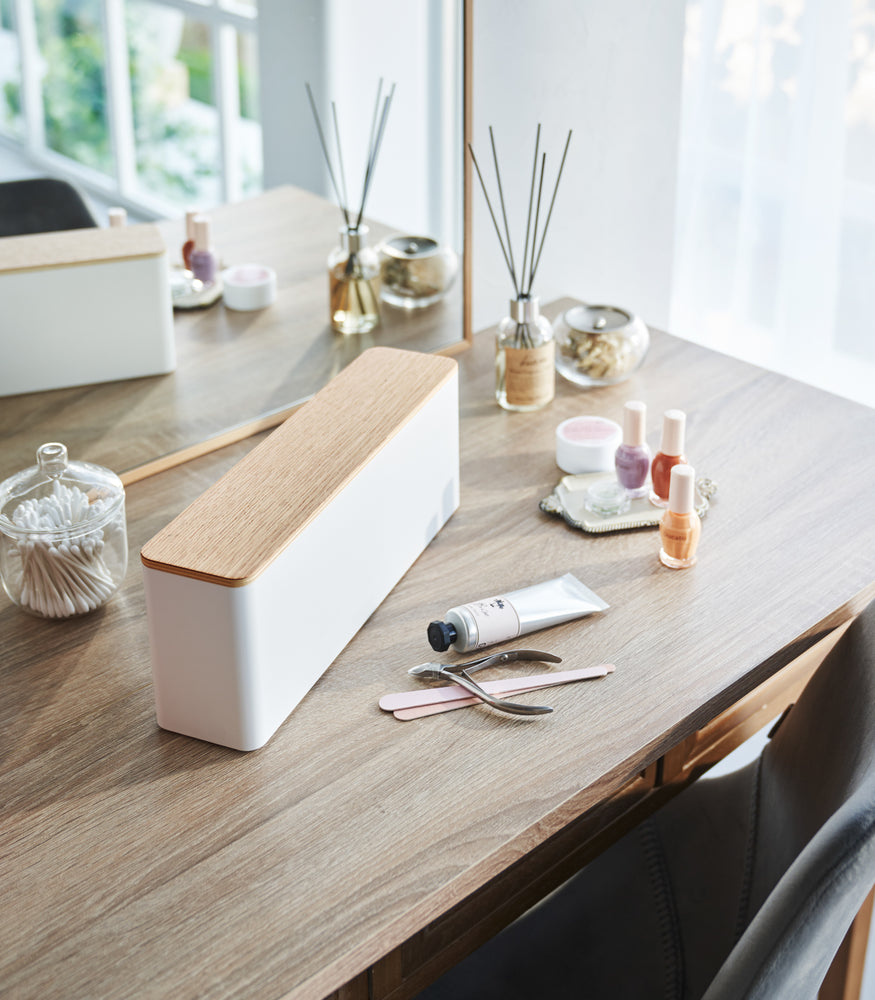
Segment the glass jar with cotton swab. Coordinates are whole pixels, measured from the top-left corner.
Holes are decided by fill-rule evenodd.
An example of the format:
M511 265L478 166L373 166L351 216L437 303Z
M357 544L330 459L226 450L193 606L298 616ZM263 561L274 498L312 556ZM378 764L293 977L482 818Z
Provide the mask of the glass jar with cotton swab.
M4 589L13 602L31 614L44 618L61 619L86 614L104 605L124 579L127 566L127 543L124 489L120 479L108 469L89 463L68 461L67 448L61 443L46 443L37 450L37 464L0 483L0 574Z

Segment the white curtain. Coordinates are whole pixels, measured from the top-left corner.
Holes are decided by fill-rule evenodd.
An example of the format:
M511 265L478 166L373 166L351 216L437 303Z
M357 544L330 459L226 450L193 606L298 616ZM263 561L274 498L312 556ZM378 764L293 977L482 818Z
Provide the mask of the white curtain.
M688 0L671 329L678 334L875 406L875 0Z

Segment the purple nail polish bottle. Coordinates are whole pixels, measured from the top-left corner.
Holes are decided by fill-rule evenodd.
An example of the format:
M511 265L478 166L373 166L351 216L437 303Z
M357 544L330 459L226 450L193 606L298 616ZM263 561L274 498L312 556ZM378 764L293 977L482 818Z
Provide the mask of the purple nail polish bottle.
M205 285L210 285L215 281L217 270L217 258L210 245L210 220L205 216L196 216L193 223L194 233L194 245L190 255L191 269L195 277Z
M625 487L629 496L635 498L646 496L650 490L647 483L651 462L651 452L645 441L646 427L646 405L639 401L629 401L624 405L623 440L615 454L615 465L618 482Z

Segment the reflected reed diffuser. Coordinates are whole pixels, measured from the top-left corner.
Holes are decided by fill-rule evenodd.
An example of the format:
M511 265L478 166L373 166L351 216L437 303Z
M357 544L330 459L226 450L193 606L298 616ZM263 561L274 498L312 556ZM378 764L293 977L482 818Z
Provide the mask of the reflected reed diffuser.
M386 97L382 99L383 81L381 77L378 87L369 136L366 163L358 211L351 210L344 168L336 103L331 101L332 117L340 185L337 179L320 119L309 83L305 85L331 182L343 217L343 224L340 228L340 244L328 256L330 322L334 330L344 334L366 334L380 322L380 268L376 251L367 245L368 228L362 220L395 88L394 84Z
M537 128L521 268L517 270L509 228L500 171L492 126L489 132L504 231L502 235L481 171L472 147L468 146L514 289L514 298L510 299L509 315L499 323L496 342L496 401L505 409L515 411L531 411L539 409L551 402L555 392L554 345L551 323L539 312L539 301L532 291L572 134L569 130L548 210L539 234L540 214L547 154L542 152L538 176L541 124Z

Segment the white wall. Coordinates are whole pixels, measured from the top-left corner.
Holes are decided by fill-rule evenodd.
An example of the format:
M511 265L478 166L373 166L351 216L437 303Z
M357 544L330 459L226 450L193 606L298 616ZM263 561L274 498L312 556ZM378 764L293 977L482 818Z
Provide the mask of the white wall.
M551 191L568 128L575 131L533 291L546 301L565 294L626 306L654 325L666 327L669 313L677 156L680 117L684 0L474 0L474 149L483 168L490 164L488 125L494 125L508 207L516 221L518 255L522 249L536 124L541 121ZM259 5L266 186L291 181L307 186L303 177L290 177L289 163L304 164L300 146L316 142L308 108L289 93L289 74L324 88L327 69L317 44L302 45L293 27L302 12L319 10L318 0L262 0ZM475 188L473 239L473 329L491 325L504 316L512 288L480 190ZM484 169L486 180L494 186L494 173Z
M669 313L684 21L684 0L474 0L474 149L489 187L492 174L487 126L494 125L507 204L523 222L526 214L536 124L540 121L548 156L546 177L554 178L569 127L574 132L534 290L545 301L566 294L629 307L653 325L666 327ZM504 316L512 286L478 184L474 196L474 330L490 325Z
M457 248L461 247L461 7L444 0L262 0L258 9L266 188L290 182L336 201L304 86L310 82L327 142L338 187L343 187L336 153L331 102L336 105L347 186L346 202L357 211L360 204L373 113L380 77L384 78L383 100L397 82L365 213L403 232L432 236ZM458 206L454 212L444 212L447 204Z

